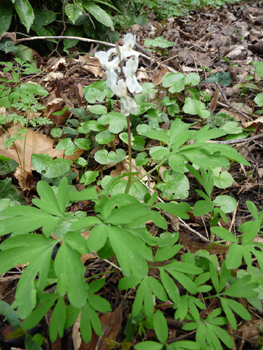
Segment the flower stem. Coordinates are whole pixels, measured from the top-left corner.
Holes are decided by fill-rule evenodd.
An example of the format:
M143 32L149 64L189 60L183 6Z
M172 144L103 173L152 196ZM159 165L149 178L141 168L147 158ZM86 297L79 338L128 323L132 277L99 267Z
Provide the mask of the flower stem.
M130 118L131 117L127 116L127 122L128 140L128 148L129 166L129 172L127 185L125 191L125 193L128 193L132 183L132 179L131 175L132 169L132 157L131 140L131 135L130 122Z

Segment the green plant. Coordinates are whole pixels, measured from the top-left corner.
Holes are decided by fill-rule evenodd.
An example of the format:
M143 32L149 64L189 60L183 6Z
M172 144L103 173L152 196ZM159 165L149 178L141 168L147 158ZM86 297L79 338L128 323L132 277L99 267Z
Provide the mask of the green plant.
M184 218L189 208L188 204L167 203L153 204L157 196L156 192L147 203L141 203L133 196L126 194L113 195L109 198L104 195L99 199L94 187L89 187L82 191L69 192L66 177L60 182L56 195L45 181L38 182L38 192L41 199L33 199L33 204L39 208L17 206L6 208L0 212L1 222L0 235L13 234L1 244L0 261L0 272L4 273L17 264L24 264L30 262L19 281L15 301L11 308L17 308L17 316L25 320L22 329L27 330L36 325L50 308L54 306L49 332L51 340L55 340L58 334L62 337L64 329L72 325L82 309L80 330L83 338L88 343L91 338L91 328L101 336L101 328L96 311L105 312L110 310L110 303L95 294L104 285L105 279L84 278L85 269L80 260L80 255L96 251L102 259L108 259L114 254L120 270L125 276L119 281L119 290L127 289L138 286L131 317L136 318L142 311L142 330L152 324L160 343L158 349L166 342L168 336L166 321L160 310L162 304L170 300L175 311L175 318L182 320L188 318L191 322L183 326L185 330L197 329L195 346L191 343L185 344L187 349L204 348L208 343L214 349L221 349L220 339L228 348L232 348L232 341L225 331L219 327L228 323L236 330L237 324L232 310L244 319L250 320L251 316L246 309L231 298L257 298L258 283L254 282L249 283L251 277L249 273L236 279L231 277L231 270L240 267L242 254L249 267L252 263L252 258L245 251L255 254L262 269L263 259L262 244L252 241L262 224L263 212L258 216L256 207L250 202L246 203L257 221L244 223L238 230L243 231L242 244L238 243L239 239L222 227L213 227L212 231L223 240L234 242L229 249L226 260L222 265L218 279L217 262L209 262L208 268L196 266L196 260L193 254L188 253L181 256L181 262L174 260L169 263L165 262L178 253L182 246L176 243L179 234L162 233L159 238L150 236L144 223L150 218L165 231L167 223L154 208L159 208ZM94 201L96 216L86 216L84 212L69 213L65 211L68 203L87 199ZM199 309L205 309L205 300L218 297L223 307L215 310L204 320L199 317ZM152 267L160 270L160 281L150 276L149 271ZM54 282L58 285L54 293L44 293L45 288ZM171 276L187 290L186 295L181 295ZM51 257L52 251L58 241L62 243L53 262ZM80 234L81 230L91 229L87 242ZM195 296L200 292L204 295L213 289L217 292L199 299ZM136 349L147 349L150 344L146 342L135 346ZM43 227L43 235L28 233ZM159 246L154 256L150 246ZM63 301L66 294L68 298L68 305ZM52 232L58 239L49 238ZM155 305L153 294L159 301ZM164 262L164 266L154 264ZM228 282L232 285L225 289ZM225 316L217 319L224 312ZM171 344L172 348L180 345ZM212 285L206 283L211 279ZM127 329L128 335L131 330Z
M25 155L26 135L28 126L44 125L53 123L47 118L33 118L29 119L30 113L34 115L38 111L44 109L44 107L36 101L35 96L45 96L49 94L42 86L31 83L24 83L20 84L19 80L22 74L38 73L40 71L34 68L31 64L25 62L18 58L14 58L18 65L15 68L12 63L0 62L0 64L5 66L3 70L5 73L12 71L12 79L8 79L0 78L0 80L6 84L4 85L0 85L0 107L4 106L8 110L12 106L16 112L5 115L1 114L0 117L0 127L7 135L4 141L4 145L6 149L14 145L17 153L21 168L25 168ZM4 126L11 122L15 124L18 123L23 127L17 129L13 136L10 136ZM17 151L15 142L19 139L24 139L24 151L23 160L21 160ZM24 111L27 115L22 115Z
M97 55L107 72L108 80L89 85L84 91L86 100L91 104L109 99L114 103L114 93L119 99L121 113L96 105L90 107L90 115L79 109L73 111L82 121L70 124L76 128L74 136L85 135L80 138L60 140L57 147L70 154L81 144L91 147L88 137L103 148L96 152L94 158L99 163L120 162L127 155L123 148L114 149L112 142L115 134L119 134L122 141L128 145L129 168L127 172L112 178L106 175L99 183L102 189L98 194L95 186L90 186L98 177L98 171L88 171L86 159L80 158L75 162L81 166L81 182L88 186L80 192L69 183L71 162L65 159L53 159L47 154L32 154L32 163L36 171L45 176L37 185L38 198L32 200L33 206L20 205L6 197L0 203L0 236L11 235L0 244L0 274L8 271L18 264L27 264L19 280L12 309L17 308L17 317L24 319L21 332L25 333L42 319L48 310L53 309L49 332L50 339L55 340L58 334L61 338L65 329L72 326L81 312L80 325L81 336L86 343L90 341L93 329L98 336L103 335L97 312L103 313L111 310L111 304L97 294L106 282L100 275L90 276L81 260L81 254L95 253L108 264L112 265L119 278L119 291L136 288L136 294L129 318L125 328L126 348L134 339L136 350L159 349L222 349L221 341L230 349L233 341L224 328L228 323L235 330L237 326L236 314L244 320L251 320L251 314L234 299L245 298L259 309L261 301L260 286L255 276L263 269L263 245L252 240L262 228L263 211L258 214L257 208L250 202L246 203L255 220L241 224L237 237L218 225L218 214L226 221L226 214L235 209L237 203L230 197L221 195L213 198L213 186L226 188L231 185L233 179L222 172L222 168L228 169L233 160L248 166L248 162L231 146L205 142L226 135L231 130L239 131L236 125L224 123L228 127L211 129L207 124L199 130L191 129L192 125L184 123L181 116L173 117L182 110L186 113L206 118L208 114L204 103L199 101L199 90L192 87L198 85L201 79L195 74L168 74L163 79L163 88L168 94L162 101L164 107L171 111L169 117L162 111L155 110L156 105L150 102L149 95L157 90L150 84L140 87L135 77L138 61L132 48L136 38L128 34L124 41L124 46ZM195 253L183 253L178 233L168 231L164 212L183 219L189 218L190 205L184 202L178 203L174 200L187 198L189 185L185 173L190 171L204 189L196 191L204 199L194 204L193 213L199 216L210 212L210 244L207 249ZM168 342L168 327L163 311L164 306L173 309L175 320L187 321L182 330L195 330L195 341ZM145 176L158 173L162 165L170 166L156 186L163 198L172 200L166 203L157 201L158 193L150 194L147 188L140 182ZM225 261L221 264L214 255L208 254L212 246L231 241ZM68 210L72 203L90 200L94 206L94 216L88 216L86 212ZM138 151L135 163L147 166L147 172L137 178L132 166L132 149ZM158 341L137 343L136 333L143 335L149 329L154 329ZM205 318L201 313L216 298L218 307ZM160 229L160 236L152 236L148 230L149 219ZM241 268L243 258L247 268L244 275L240 272L236 277L233 270ZM158 146L145 148L146 138L158 141ZM186 92L185 104L177 103L177 93ZM57 140L63 135L61 129L56 127L51 132ZM164 120L170 122L170 129L165 131L158 125ZM21 90L14 90L19 98L27 103L27 96L21 96ZM257 259L260 270L251 265L253 256ZM52 259L53 248L59 243L58 254ZM90 230L87 241L80 233ZM52 293L45 290L52 285L57 286ZM3 158L3 162L12 170L13 165ZM10 308L4 313L15 318ZM158 271L157 277L153 277L152 270ZM19 83L14 74L12 83ZM136 93L134 99L127 92ZM11 101L6 93L4 101ZM33 345L27 345L28 349L33 349Z

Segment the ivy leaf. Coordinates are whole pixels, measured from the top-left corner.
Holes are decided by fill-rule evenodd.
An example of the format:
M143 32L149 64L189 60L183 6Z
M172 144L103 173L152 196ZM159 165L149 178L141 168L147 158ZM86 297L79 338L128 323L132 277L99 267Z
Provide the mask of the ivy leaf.
M14 4L16 10L20 19L22 24L26 27L27 31L27 33L29 32L30 28L33 23L35 17L33 8L32 7L28 0L16 0Z
M71 22L72 20L73 25L74 25L76 21L83 13L81 9L77 6L75 4L71 4L67 3L65 7L65 12L68 17Z
M100 7L97 5L91 2L85 2L83 5L86 10L92 15L96 18L97 22L98 21L107 27L114 27L111 17Z
M1 34L8 31L9 28L11 24L13 13L13 4L9 1L11 0L3 0L1 1L0 12L0 32Z

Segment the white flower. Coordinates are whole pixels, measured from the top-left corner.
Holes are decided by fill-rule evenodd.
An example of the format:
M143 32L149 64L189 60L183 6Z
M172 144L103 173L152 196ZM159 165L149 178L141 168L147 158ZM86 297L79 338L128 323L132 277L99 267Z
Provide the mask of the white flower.
M114 60L109 61L108 62L109 58L114 51L116 52L116 49L109 49L107 52L101 51L95 53L95 58L96 56L99 60L102 66L102 68L107 70L114 69L118 69L119 65L119 58L118 56L113 59Z
M111 87L111 86L115 84L116 86L117 76L117 75L113 69L109 69L111 70L107 70L105 71L107 75L107 79L106 82L107 86Z
M134 56L138 57L139 55L140 54L136 51L132 50L133 46L135 45L136 39L135 34L134 36L130 33L129 33L124 36L124 44L121 48L120 46L121 57L121 61L122 60L127 57Z
M129 33L125 35L123 41L124 39L124 46L128 47L126 48L128 49L132 49L134 46L136 42L136 36L131 34L132 33Z
M142 90L142 88L138 81L137 82L136 76L131 76L133 77L130 77L126 79L126 83L128 90L132 93L140 93Z
M126 116L130 115L131 114L135 114L137 111L137 105L135 101L130 97L126 95L127 96L122 97L120 100L121 109L121 113Z
M112 90L117 96L122 97L126 97L127 95L127 90L126 85L123 79L120 79L116 85L116 83L111 85L111 88Z
M126 65L123 69L126 79L126 84L128 88L131 93L135 93L133 92L139 93L142 91L142 87L141 86L138 82L135 75L136 71L138 67L138 57L131 57L126 63Z

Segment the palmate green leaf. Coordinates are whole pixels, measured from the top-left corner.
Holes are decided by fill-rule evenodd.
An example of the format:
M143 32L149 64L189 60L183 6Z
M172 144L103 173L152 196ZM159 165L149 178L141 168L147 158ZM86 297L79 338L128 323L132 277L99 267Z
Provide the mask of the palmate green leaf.
M172 247L167 246L163 247L158 247L158 249L154 257L154 262L159 262L167 260L175 256L180 250L182 246L180 245L176 245Z
M4 315L7 319L10 324L16 329L19 329L21 326L21 324L17 316L16 312L12 309L10 305L3 300L0 300L0 314Z
M153 314L154 307L153 306L153 296L149 287L147 283L147 276L141 283L137 290L136 296L133 304L132 311L132 315L134 316L138 315L143 309L147 318L152 318Z
M199 216L204 215L211 212L214 208L214 207L210 202L203 200L199 200L201 201L197 201L194 206L193 213L195 216Z
M16 0L14 4L16 11L17 12L22 24L26 27L27 31L27 33L29 32L30 28L33 23L35 17L33 9L31 5L28 0Z
M245 233L242 236L242 244L246 244L252 241L254 237L258 234L260 227L261 224L259 220L255 220L257 221L248 221L244 223L240 226L238 230Z
M143 216L150 212L150 208L146 205L140 204L130 204L132 205L128 205L120 207L116 209L111 212L109 217L104 219L104 223L109 223L113 225L116 225L127 224L132 222L141 216Z
M202 143L212 139L218 138L222 136L226 135L227 132L221 129L216 128L210 129L209 125L206 125L200 129L197 133L195 138L195 142L198 143Z
M238 239L230 232L224 228L223 227L215 226L216 227L212 227L211 230L212 232L221 238L227 241L234 242L232 243L237 243L238 241Z
M77 192L79 191L76 191L68 193L68 200L74 202L76 202L86 200L94 200L98 197L96 189L96 187L89 187L84 190ZM77 228L73 228L74 231Z
M87 242L85 238L78 232L68 232L64 240L70 247L82 254L89 254L90 252L87 246Z
M173 150L174 152L188 140L191 139L192 133L187 131L191 125L191 124L184 123L178 118L172 123L171 124L169 132L170 134L170 144L173 144Z
M49 335L50 339L54 342L58 335L61 339L62 338L64 333L64 327L66 319L66 310L65 303L63 297L60 297L58 301L53 310L50 325L49 331Z
M241 164L245 165L250 166L250 163L242 156L237 152L235 148L230 146L230 145L223 144L209 143L205 143L202 147L206 149L210 154L215 154L213 153L219 152L224 156L228 158L236 161ZM222 164L218 166L225 167Z
M76 146L83 150L89 150L91 147L92 141L88 139L82 138L77 138L79 139L75 139L74 142Z
M154 315L153 321L154 325L154 329L156 334L159 341L163 344L165 343L168 337L168 328L166 320L163 314L160 310L157 310Z
M59 187L58 185L58 190L57 199L58 207L61 213L64 213L67 207L67 199L68 185L68 181L66 177L62 177L64 178L60 181Z
M98 177L99 173L98 171L86 171L82 176L80 180L80 183L84 183L85 185L86 186L90 184L95 181L96 178Z
M92 294L88 294L88 301L91 307L95 310L102 313L107 313L105 312L111 311L111 306L109 302L105 299L101 297L98 295Z
M159 299L164 302L168 301L167 300L167 296L163 287L161 283L157 281L158 280L152 277L148 277L147 280L147 282L149 286L152 291L153 294Z
M136 277L140 278L146 276L148 271L148 266L145 258L149 258L146 260L152 261L152 254L151 249L144 244L141 240L136 237L131 235L128 230L118 227L106 226L108 233L109 240L113 250L116 255L119 264L123 272L128 276L132 274Z
M164 157L166 156L170 153L168 148L166 147L160 146L156 146L152 148L151 148L149 153L152 158L152 159L156 160L160 160Z
M258 283L247 283L251 280L251 275L246 275L240 279L235 282L220 295L225 295L230 297L239 298L252 298L257 296L258 295L257 291L252 290L258 287Z
M43 226L52 216L47 213L43 212L38 209L33 207L23 206L17 206L13 207L9 207L5 209L0 212L1 223L0 228L0 235L5 235L11 233L14 235L19 235L27 233L35 230Z
M95 138L98 143L101 144L106 144L111 142L114 138L114 134L109 131L110 130L104 130L97 134Z
M227 167L229 164L229 162L225 157L218 154L214 154L212 155L209 153L203 148L204 149L196 148L190 148L188 149L184 149L180 150L180 154L182 154L192 162L192 163L201 167L204 167L208 169L211 167Z
M136 350L162 350L163 348L163 344L158 343L153 341L144 341L144 342L136 344L134 347Z
M240 244L239 246L238 243L233 243L229 248L227 254L226 261L226 265L228 269L234 269L238 268L241 264L242 260L243 250Z
M183 219L189 219L189 215L186 213L191 211L191 208L189 204L187 203L183 203L171 202L169 203L158 203L153 206L154 208L158 208L166 211L175 216L177 216Z
M88 239L87 243L88 247L91 252L95 252L103 248L105 244L108 237L108 234L105 228L106 228L105 225L101 224L103 225L98 225L91 229Z
M166 74L162 79L162 83L163 87L169 87L169 91L172 93L179 92L183 91L185 86L185 75L182 73L168 73L170 74Z
M41 198L41 200L37 198L32 199L33 204L37 206L43 210L51 214L61 217L63 216L63 212L60 210L57 199L54 193L49 184L45 181L39 181L37 185L37 189L38 193ZM63 199L61 199L61 190L60 192L61 206L65 206L62 204ZM62 187L65 188L65 187L62 182Z
M218 337L230 350L233 346L233 342L231 336L222 328L215 325L209 325L213 331L213 332L216 336L216 338ZM217 343L215 340L215 336L214 338L214 344L217 346ZM215 346L215 350L220 349L217 347L216 347Z
M30 313L28 317L24 320L23 324L23 328L26 330L33 328L33 327L39 323L46 314L51 307L52 307L55 302L57 298L57 296L56 294L48 293L48 299L45 301L38 307Z
M74 324L80 313L81 309L82 308L76 308L71 304L70 303L66 310L67 314L65 325L65 329L69 328L70 327Z
M90 307L88 303L85 303L85 304L82 310L81 317L80 326L81 336L84 342L89 343L91 339L92 335L91 321L90 318Z
M220 298L221 304L225 314L232 328L235 330L237 329L237 322L235 317L230 307L229 308L228 300L230 299Z
M166 273L164 269L160 269L160 273L161 281L170 298L176 306L179 304L180 296L179 291L176 285L171 277Z
M87 343L89 343L91 339L92 335L92 331L91 326L92 326L96 334L100 336L102 335L102 331L100 322L99 318L97 314L87 301L82 310L81 316L80 327L81 335L83 340Z
M54 266L55 272L58 278L57 289L60 295L64 296L67 292L70 303L77 308L81 308L85 304L87 296L87 291L86 293L87 286L84 280L85 267L80 260L80 254L75 251L65 242L63 242L59 249L55 259Z
M199 300L194 297L190 295L188 297L188 307L191 315L194 320L196 321L200 319L199 311L197 307L197 306L199 307L201 303L201 309L205 309L206 308L204 304L202 304Z
M87 12L88 11L91 15L95 17L97 21L98 21L107 27L114 27L111 17L99 6L91 2L85 2L84 1L83 6Z
M45 237L40 235L31 234L27 234L9 238L2 243L1 242L0 261L0 274L1 274L9 270L18 264L25 264L32 260L42 252L46 249L52 249L56 245L56 241Z
M36 255L24 271L18 283L15 302L13 303L13 307L17 307L17 313L20 318L24 319L31 313L33 309L36 305L37 299L37 292L42 293L45 287L49 268L50 264L51 256L53 250L53 246L52 246ZM39 280L37 282L35 290L34 280L37 275L39 276Z
M105 282L105 278L101 278L99 279L94 281L88 284L88 291L89 295L91 293L95 293L97 292L104 286Z
M170 350L199 350L201 349L199 344L195 342L191 341L187 341L181 340L183 341L177 341L173 343L170 344L169 347Z
M165 133L163 129L153 129L149 126L145 124L139 124L137 127L137 132L141 135L145 136L151 139L153 139L164 142L164 143L169 144L169 138L167 134Z
M187 314L188 308L188 297L187 295L183 295L180 297L179 304L180 305L176 305L177 307L177 309L174 315L174 318L179 320L182 321L184 320ZM192 326L192 324L187 324L190 325L186 327Z
M185 165L187 162L186 158L183 155L179 154L171 154L168 156L168 160L170 168L174 171L180 173L184 173L187 171Z
M192 294L196 294L197 292L197 288L193 281L190 278L183 274L179 272L172 269L165 268L167 272L168 272L181 284L188 292Z
M118 289L121 290L129 289L134 287L138 285L141 282L142 278L139 278L132 275L128 276L124 276L120 281L118 285Z

